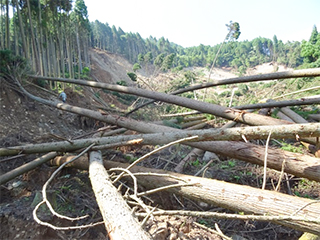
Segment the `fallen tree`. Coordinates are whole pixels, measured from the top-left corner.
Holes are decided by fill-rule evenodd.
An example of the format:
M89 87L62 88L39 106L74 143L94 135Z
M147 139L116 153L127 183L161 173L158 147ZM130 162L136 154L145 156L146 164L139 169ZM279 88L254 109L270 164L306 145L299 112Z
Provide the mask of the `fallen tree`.
M275 216L273 222L299 230L316 234L320 234L320 226L318 218L320 214L319 201L313 201L309 199L298 197L288 195L272 191L254 188L212 179L202 178L170 172L162 170L135 166L129 169L133 173L142 173L135 175L139 184L149 189L151 189L178 184L182 184L178 187L168 188L167 191L184 196L184 197L193 199L232 210L260 215ZM88 161L87 157L83 157L72 163L68 167L75 167L81 169L88 169ZM112 168L127 168L128 165L110 161L104 161L104 165L107 169ZM58 157L50 162L54 165L60 165L72 157L67 156L63 157ZM286 220L280 220L275 217L282 217L293 217L292 219ZM293 220L294 217L301 217L301 220ZM188 186L181 186L187 182ZM304 219L309 221L302 221Z
M98 149L107 148L109 144L120 142L122 143L132 141L132 144L147 144L151 145L164 144L179 139L190 136L198 136L197 141L204 141L202 142L185 142L185 144L201 149L237 159L264 166L265 147L249 143L234 141L218 141L212 142L204 140L219 139L219 136L225 137L228 132L234 132L237 138L242 138L242 133L252 133L252 137L258 137L261 132L261 138L267 138L270 130L276 131L276 129L281 129L292 137L296 137L297 132L307 130L304 134L311 134L314 136L319 136L320 128L318 123L311 123L305 124L289 125L289 134L285 126L276 126L270 127L266 126L228 129L184 131L163 126L163 132L154 134L146 134L126 136L121 136L83 139L79 140L55 142L54 143L30 144L23 146L9 147L0 149L0 156L21 153L39 153L55 151L64 152L71 152L88 146L93 143L103 147L96 146L92 149ZM320 170L319 159L305 155L272 148L268 149L268 167L281 171L284 165L284 171L300 177L303 177L320 182ZM0 177L0 181L8 178L7 175L11 176L10 172L5 175ZM153 130L145 128L144 131L151 131ZM146 127L149 125L139 122Z
M244 123L248 125L271 125L290 124L290 122L270 117L244 111L204 102L201 102L196 100L169 94L159 92L155 92L148 90L144 89L134 88L117 85L103 83L99 82L71 79L60 78L38 77L40 79L70 83L86 86L105 89L118 92L140 96L168 103L174 104L192 109L198 110L204 113L207 113L227 119L236 121ZM37 101L41 102L37 99L33 98L29 93L23 90L25 94ZM51 105L43 101L42 102L43 104ZM37 79L36 75L31 77ZM63 108L61 105L62 110L68 110Z
M123 199L121 195L118 191L113 185L106 170L103 165L103 161L102 159L101 152L97 151L91 151L90 154L89 175L94 193L102 215L104 220L104 223L110 239L119 240L135 239L140 240L152 239L150 235L143 230L137 220L133 216L129 207Z
M143 89L126 87L122 86L91 81L80 80L60 78L49 78L46 80L66 82L87 86L106 89L119 92L141 96L154 99L165 102L170 103L189 108L198 110L204 113L207 113L227 119L244 123L248 125L270 125L291 124L291 122L257 114L237 109L224 107L219 105L203 102L192 99L158 92L155 92ZM33 99L48 105L54 106L55 104L50 103L49 104L47 100L36 97L29 93L21 86L20 82L16 79L17 84L18 84L23 92L28 96ZM315 140L311 139L306 139L304 140L315 145ZM42 79L47 79L44 77L39 77ZM68 111L67 109L63 109L61 105L61 109Z
M252 104L237 106L233 108L241 110L248 109L255 109L268 108L281 107L294 106L307 105L316 104L320 104L320 99L319 97L317 98L303 98L294 100L274 101L269 101L262 103Z
M191 136L198 136L196 141L240 141L244 139L246 140L267 139L271 130L273 139L295 139L305 137L320 137L320 123L306 123L304 124L279 125L273 126L241 127L225 129L217 128L201 130L176 130L173 128L162 126L163 132L145 134L125 135L105 137L97 137L74 140L70 139L65 141L35 144L29 144L21 146L16 146L0 148L0 156L6 156L20 154L44 153L52 151L68 152L77 150L93 143L99 145L103 145L121 142L126 142L141 139L138 144L151 145L166 144L166 143ZM100 148L96 146L93 150Z
M296 78L301 77L310 77L319 76L320 74L320 68L316 68L312 69L309 69L297 70L281 72L272 73L256 75L231 78L219 80L213 80L209 82L205 82L208 80L203 80L201 84L181 89L175 91L170 93L170 94L175 95L190 91L194 91L197 90L211 87L215 86L235 84L238 83L242 83L258 81L262 81L278 79ZM128 115L136 111L141 108L146 106L154 102L155 102L155 100L151 100L141 105L127 113L126 115Z

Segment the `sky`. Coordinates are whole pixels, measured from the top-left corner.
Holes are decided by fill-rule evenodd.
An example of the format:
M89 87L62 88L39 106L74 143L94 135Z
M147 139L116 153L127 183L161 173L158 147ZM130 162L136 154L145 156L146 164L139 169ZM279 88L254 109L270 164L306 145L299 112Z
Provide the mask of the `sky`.
M90 22L97 20L103 23L107 23L111 26L121 27L124 32L139 33L143 39L152 36L158 39L162 37L172 42L185 47L199 46L201 44L213 46L222 42L228 32L226 25L231 21L239 23L241 33L238 41L251 40L258 37L263 37L272 39L274 35L285 43L288 41L296 41L309 40L314 25L316 25L319 33L320 31L320 0L84 0L88 10Z

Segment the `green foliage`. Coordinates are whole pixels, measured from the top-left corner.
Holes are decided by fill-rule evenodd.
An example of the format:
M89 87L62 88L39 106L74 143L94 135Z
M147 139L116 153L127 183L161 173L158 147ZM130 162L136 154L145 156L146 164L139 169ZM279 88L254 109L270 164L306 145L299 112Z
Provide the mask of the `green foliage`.
M314 26L310 39L308 42L303 40L302 42L301 49L301 56L304 57L304 62L306 67L320 67L320 35L317 30L316 26Z
M174 128L181 129L181 126L177 124L172 122L173 121L164 120L163 123L164 125L170 127Z
M119 81L118 80L117 84L123 86L127 86L127 82L123 80Z
M158 68L166 71L170 69L174 69L174 71L178 71L185 67L197 66L202 67L211 66L214 59L216 57L215 67L232 67L238 70L240 76L245 74L247 69L263 63L272 62L285 65L291 67L298 67L304 62L310 64L310 68L320 66L318 49L319 35L315 28L312 33L310 40L303 45L299 42L290 42L284 43L275 36L271 39L260 37L255 38L251 41L246 40L241 42L233 41L238 39L241 33L239 23L235 22L230 22L227 26L229 31L226 40L231 40L222 45L208 46L201 44L195 47L184 48L171 42L164 38L157 39L151 36L143 40L139 34L129 33L125 33L120 29L112 28L107 24L103 24L97 21L91 24L92 29L99 28L101 32L92 34L97 43L104 42L98 45L103 46L105 50L125 55L129 61L134 62L138 59L138 61L143 67L147 67L147 64L152 64Z
M281 149L283 150L292 152L297 153L303 153L303 146L296 147L290 144L283 142L282 145Z
M195 76L196 76L194 72L190 71L186 71L184 74L184 78L178 78L174 79L171 83L171 85L169 89L169 92L171 92L176 90L185 88L190 86L191 82L195 80ZM184 93L188 95L191 93L189 92L188 93ZM186 96L185 94L184 96Z
M135 63L133 66L133 71L135 72L140 69L141 69L141 65L139 63Z
M162 65L165 57L165 55L166 54L162 53L158 55L154 61L154 65L160 68L161 68Z
M136 74L132 72L128 72L127 74L132 81L137 81L137 75Z
M316 43L318 40L318 34L320 33L318 33L316 25L314 25L311 35L309 41L311 44L316 44Z
M82 70L82 72L80 78L83 79L89 79L90 70L89 67L84 67Z
M219 94L219 97L230 97L231 96L231 92L232 91L229 90L225 91Z
M27 71L28 71L27 63L25 59L23 57L15 55L9 50L5 49L6 50L0 50L0 77L4 78L4 79L8 80L12 79L9 77L14 73L12 72L23 73Z
M249 90L249 88L247 84L242 84L244 83L240 84L239 84L238 88L239 92L243 95L247 93Z
M227 41L228 39L230 40L234 40L232 39L236 40L238 39L241 33L240 30L240 26L238 22L234 22L234 24L231 20L230 23L231 24L226 24L227 27L229 32L227 36Z
M139 63L145 62L144 61L144 55L140 53L138 56L138 59Z
M175 54L173 53L171 54L170 54L166 56L165 57L163 60L161 67L161 69L165 71L171 69L171 67L172 67L175 56Z
M199 159L194 160L196 161L191 162L191 165L197 167L201 165Z
M232 160L230 160L226 162L220 166L222 169L226 169L233 168L236 166L236 161Z

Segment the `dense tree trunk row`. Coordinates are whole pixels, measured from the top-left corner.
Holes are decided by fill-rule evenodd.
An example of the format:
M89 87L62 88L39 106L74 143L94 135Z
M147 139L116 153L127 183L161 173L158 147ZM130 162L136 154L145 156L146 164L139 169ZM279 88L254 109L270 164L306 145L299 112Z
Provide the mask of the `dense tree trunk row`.
M72 5L71 1L66 1L42 3L41 1L22 1L12 0L13 18L9 19L9 9L8 7L9 1L6 1L6 40L1 40L0 50L6 49L10 50L16 55L23 55L29 62L33 71L44 76L66 77L67 76L74 78L75 74L74 69L78 68L76 73L79 79L84 66L89 67L88 48L90 32L87 14L82 15L87 6L76 3L74 11L71 11ZM11 19L12 27L8 26ZM82 0L77 0L76 2L82 2Z

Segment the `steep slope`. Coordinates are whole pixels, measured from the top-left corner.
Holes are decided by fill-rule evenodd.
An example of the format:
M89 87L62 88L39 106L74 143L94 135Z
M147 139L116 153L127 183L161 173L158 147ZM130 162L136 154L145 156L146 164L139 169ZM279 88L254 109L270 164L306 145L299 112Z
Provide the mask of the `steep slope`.
M117 82L124 81L129 85L133 84L131 80L127 75L127 72L132 72L132 65L124 58L117 54L115 54L105 51L97 49L91 49L89 53L91 60L91 75L97 80L102 82L116 84Z

